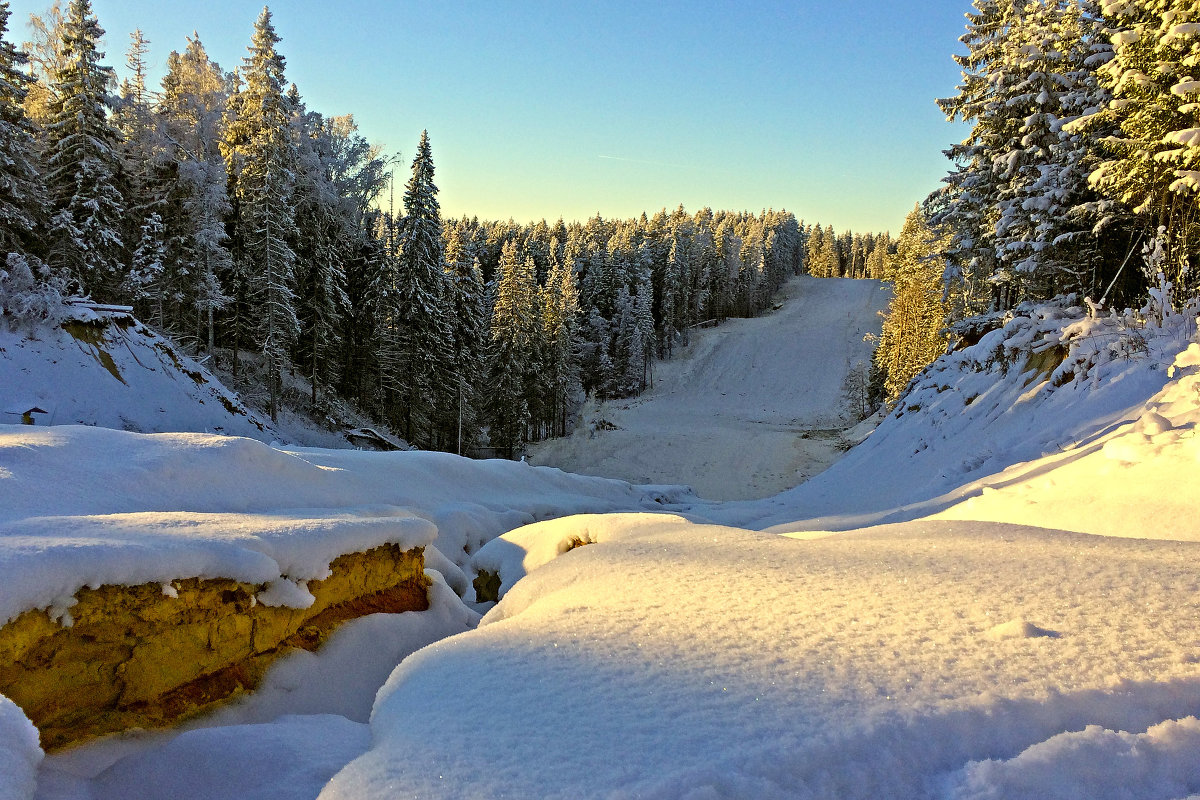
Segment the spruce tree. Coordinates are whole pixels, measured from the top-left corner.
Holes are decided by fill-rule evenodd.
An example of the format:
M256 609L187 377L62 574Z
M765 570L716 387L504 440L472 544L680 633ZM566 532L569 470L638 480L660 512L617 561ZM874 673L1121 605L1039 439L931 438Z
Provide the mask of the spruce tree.
M0 258L5 258L8 252L30 257L38 250L36 233L40 208L43 202L34 136L35 128L25 114L23 105L31 80L21 69L29 58L6 39L10 10L7 0L0 0Z
M450 372L453 382L452 390L453 452L463 455L475 447L480 434L480 381L485 365L484 355L488 334L488 316L486 292L476 251L462 225L450 227L447 242L447 282L451 329Z
M451 443L447 437L449 426L449 393L456 393L456 382L449 373L448 349L451 338L446 309L445 247L432 158L427 132L423 132L412 165L412 173L404 194L405 213L397 228L396 275L391 297L398 373L394 377L398 392L395 420L406 439L425 448Z
M874 355L874 363L884 378L887 402L894 404L912 378L946 350L946 337L942 332L945 314L941 286L944 267L936 253L940 249L919 208L915 208L907 217L898 241L894 264L894 283L893 298L885 317L880 340Z
M504 245L498 268L495 301L491 322L487 392L484 407L491 445L508 458L515 458L528 440L528 430L531 419L529 399L527 394L528 380L534 372L537 319L535 269L534 261L520 253L515 243L510 242Z
M67 270L83 290L106 302L120 298L119 290L125 275L123 229L125 222L125 203L118 183L121 172L121 137L108 118L108 91L113 79L113 70L100 64L103 53L96 48L103 33L92 10L90 0L71 0L62 25L63 64L54 76L52 118L48 128L47 184L50 192L50 261L52 266Z
M173 51L168 57L158 109L165 136L166 157L163 169L168 189L162 205L165 247L161 297L171 305L167 328L193 334L211 354L216 343L216 314L231 302L221 283L234 272L225 221L232 208L228 193L228 175L220 147L228 90L221 68L210 60L199 36L192 35L183 54Z
M1167 278L1180 287L1198 285L1195 271L1188 269L1188 258L1200 248L1200 207L1195 200L1200 190L1200 143L1197 136L1196 111L1200 96L1200 83L1194 67L1200 62L1200 9L1194 3L1171 0L1127 0L1106 4L1115 56L1099 70L1113 98L1096 120L1115 129L1103 142L1106 156L1089 178L1092 184L1105 194L1119 201L1139 216L1144 240L1152 239L1160 227L1166 235L1164 270Z
M291 108L283 92L285 61L275 48L280 40L274 29L269 10L264 8L256 23L251 45L241 71L242 85L229 101L232 119L226 131L223 147L237 203L238 250L234 253L239 281L235 288L238 314L253 322L255 341L266 360L269 395L269 412L273 420L277 418L283 370L299 330L295 304L294 283L295 254L290 244L297 238L293 203L295 155L291 134Z
M567 418L574 409L573 397L579 391L577 318L578 312L578 294L573 268L564 262L565 258L555 257L552 262L546 282L540 291L542 311L543 339L546 345L544 377L546 396L543 406L548 424L549 436L565 436L567 432Z

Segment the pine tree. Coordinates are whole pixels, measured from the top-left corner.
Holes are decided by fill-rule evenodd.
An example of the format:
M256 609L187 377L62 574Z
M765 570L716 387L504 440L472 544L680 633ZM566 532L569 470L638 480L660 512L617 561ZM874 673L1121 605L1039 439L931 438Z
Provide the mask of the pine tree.
M879 343L874 354L875 365L884 376L887 402L894 404L912 378L946 350L946 338L942 331L945 313L942 301L942 275L944 267L936 253L939 247L919 208L915 208L907 217L898 241L894 264L894 287L893 298L885 318Z
M255 339L268 364L269 414L277 418L284 366L300 328L295 306L294 281L295 254L290 244L296 237L293 201L295 154L290 132L291 109L283 92L285 61L275 48L280 40L274 29L269 10L265 8L256 22L248 57L244 58L241 77L245 83L228 101L232 118L222 144L238 207L236 220L239 248L234 254L241 283L235 288L238 313L253 319Z
M48 132L48 172L46 178L50 194L50 261L53 267L66 269L84 290L103 300L117 300L125 272L123 238L125 207L118 181L121 170L121 136L108 119L108 89L113 79L113 70L100 64L103 53L96 48L104 33L92 11L90 0L72 0L63 23L63 64L53 80L55 98Z
M1105 4L1111 19L1114 57L1100 70L1113 99L1096 120L1115 129L1104 141L1106 158L1091 175L1090 182L1105 195L1115 198L1140 217L1144 239L1150 239L1160 227L1166 235L1165 276L1179 286L1197 285L1196 275L1188 273L1188 258L1200 248L1200 207L1195 200L1200 188L1200 142L1197 135L1196 111L1200 96L1200 86L1195 69L1200 60L1200 8L1194 3L1175 0L1124 0Z
M453 451L461 456L473 449L480 435L479 406L480 385L479 380L485 367L484 352L488 334L488 316L486 292L476 251L461 225L450 227L447 242L447 282L451 332L450 359L450 374L453 380L452 415L454 423Z
M399 373L394 378L398 391L396 421L406 439L421 446L432 447L452 443L447 438L449 427L449 393L456 393L455 382L449 372L448 346L451 338L446 311L446 286L444 240L428 134L423 131L412 166L412 174L404 193L405 215L398 224L396 274L392 301Z
M22 72L21 68L29 58L5 39L10 13L8 1L0 0L0 258L12 252L28 258L38 249L36 233L39 223L39 211L43 203L34 137L35 128L25 114L23 105L31 79Z
M158 212L152 212L143 222L129 273L123 290L126 297L135 302L148 298L155 298L154 311L154 322L160 329L164 327L163 295L159 288L163 279L165 250L164 241L164 227Z
M575 275L572 267L559 257L554 257L545 285L540 290L542 314L543 337L546 347L544 362L544 381L546 397L543 403L550 436L565 436L567 432L567 418L574 409L573 399L579 390L577 324L576 319L579 309Z
M490 344L487 391L484 408L491 446L509 458L514 458L528 440L528 429L532 419L527 391L530 376L535 374L535 339L537 324L535 266L533 259L520 254L515 243L511 242L504 245L498 268L495 301L490 329Z
M222 277L232 275L234 266L224 219L232 210L228 192L228 175L221 149L223 118L229 90L220 67L210 60L198 36L191 36L183 55L173 51L168 57L158 109L163 128L166 152L163 179L168 188L162 207L165 246L164 273L160 294L163 302L173 306L166 327L183 332L192 332L210 354L215 348L216 314L231 302L222 285Z

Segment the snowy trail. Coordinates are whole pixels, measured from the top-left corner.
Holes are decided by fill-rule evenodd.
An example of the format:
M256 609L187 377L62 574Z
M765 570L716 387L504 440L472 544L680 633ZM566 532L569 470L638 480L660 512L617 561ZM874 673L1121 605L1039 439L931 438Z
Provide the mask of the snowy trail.
M782 309L757 319L731 320L716 329L699 331L686 355L656 366L655 387L636 399L601 404L572 437L538 444L531 452L531 462L578 473L621 478L635 483L688 484L704 498L723 500L767 497L792 487L826 468L842 454L838 433L845 425L839 394L847 371L856 361L869 361L871 349L862 336L879 330L878 311L885 309L889 295L878 281L818 279L801 276L784 287ZM593 431L591 421L605 419L620 429Z

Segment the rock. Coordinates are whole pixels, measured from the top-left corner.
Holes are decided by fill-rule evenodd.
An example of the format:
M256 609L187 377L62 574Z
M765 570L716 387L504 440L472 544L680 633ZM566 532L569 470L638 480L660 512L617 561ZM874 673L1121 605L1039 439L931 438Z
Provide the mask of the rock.
M222 579L187 579L171 582L169 593L161 583L80 589L69 612L74 623L64 628L43 610L27 611L0 628L0 693L15 701L40 731L42 746L49 752L95 737L132 728L161 727L200 714L238 694L255 688L274 659L296 648L315 650L340 623L368 614L428 609L428 579L424 573L423 547L405 551L392 544L334 559L329 578L307 583L315 601L308 609L268 606L254 600L266 587Z

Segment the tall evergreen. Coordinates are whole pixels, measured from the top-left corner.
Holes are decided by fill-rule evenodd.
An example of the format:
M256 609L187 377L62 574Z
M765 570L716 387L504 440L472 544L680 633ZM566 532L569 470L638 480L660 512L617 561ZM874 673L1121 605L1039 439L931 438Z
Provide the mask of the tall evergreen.
M561 257L554 257L545 284L541 289L541 320L543 328L542 340L545 345L543 377L546 396L542 404L550 436L564 436L567 432L567 419L574 409L573 398L579 390L577 319L579 309L576 282L572 267Z
M885 318L879 343L874 354L875 366L883 376L887 402L894 402L914 376L945 351L947 339L942 332L945 314L942 298L942 277L944 266L938 253L939 247L919 208L915 208L907 217L897 243L897 252L893 261L894 295Z
M450 361L452 415L454 433L449 449L460 455L471 451L478 442L481 426L478 410L480 406L481 376L486 365L485 354L489 325L486 291L476 251L463 227L460 223L449 228L447 236L447 257L448 303L451 331Z
M198 35L188 37L186 51L169 53L158 108L166 151L162 170L167 188L162 205L165 248L161 296L171 306L167 328L195 336L211 354L216 344L216 314L231 302L221 282L234 271L225 221L232 208L228 194L229 182L221 145L228 88L222 71L209 57Z
M528 391L530 377L536 373L536 351L537 321L535 266L533 259L520 253L515 243L509 241L503 248L498 270L490 334L490 345L487 390L484 407L485 420L489 428L490 443L501 454L513 459L528 441L529 426L532 419Z
M229 98L231 120L226 131L223 148L237 205L235 221L237 232L235 259L235 313L252 325L255 341L267 362L270 416L277 419L283 369L300 328L295 305L294 280L295 254L291 245L296 236L293 202L295 155L291 134L291 107L284 94L285 60L275 47L281 39L274 30L269 9L262 9L240 74L244 84ZM235 331L234 347L241 344Z
M54 98L48 136L46 179L50 195L50 263L69 272L83 290L102 300L117 300L125 271L122 230L125 224L125 205L119 183L122 170L120 135L109 120L109 92L114 70L99 63L104 54L96 48L104 32L93 13L90 0L71 0L62 24L62 65L53 78Z
M405 213L397 228L397 264L391 300L398 372L394 377L398 392L394 417L404 437L415 444L426 447L437 446L440 432L445 440L449 425L445 393L456 383L448 373L447 347L451 338L446 311L445 247L432 158L427 132L423 132L412 165L412 172L403 197Z
M43 200L34 138L35 128L24 112L23 105L31 80L22 69L29 57L5 39L10 13L8 0L0 0L0 259L13 252L27 257L38 250L35 233Z
M1200 61L1200 10L1195 3L1170 0L1128 0L1106 4L1115 56L1100 69L1105 86L1112 92L1112 100L1096 119L1114 129L1103 139L1104 159L1089 179L1098 190L1132 210L1139 217L1144 238L1150 240L1161 227L1166 239L1163 265L1167 277L1180 287L1200 285L1195 269L1189 269L1189 262L1200 249L1200 207L1195 200L1200 188L1200 144L1197 140L1196 111L1200 90L1195 68Z

